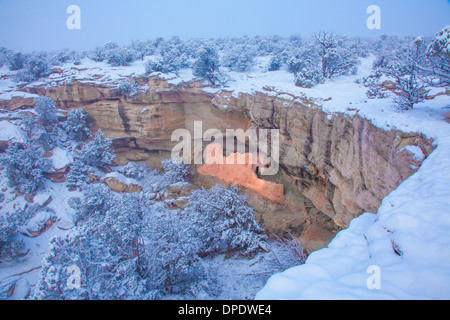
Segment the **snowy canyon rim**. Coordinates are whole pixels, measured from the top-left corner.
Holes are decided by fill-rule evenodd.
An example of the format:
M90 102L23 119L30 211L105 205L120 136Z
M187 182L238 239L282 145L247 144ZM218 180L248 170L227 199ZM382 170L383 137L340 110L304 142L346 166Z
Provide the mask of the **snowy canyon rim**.
M260 176L253 166L244 165L236 169L225 167L208 168L202 173L201 166L195 166L194 184L208 186L217 182L234 183L240 186L249 196L257 218L269 233L281 234L286 230L295 234L309 252L325 247L341 229L347 228L351 220L365 212L376 213L383 199L401 183L414 173L422 163L406 150L405 146L418 146L427 158L434 149L432 141L417 133L406 133L395 130L386 131L376 127L367 120L357 115L351 116L338 113L330 115L325 112L311 99L289 96L281 92L275 92L269 88L264 92L234 94L225 90L213 94L205 92L201 83L195 81L174 85L157 77L134 78L141 86L149 87L133 96L119 95L111 86L74 82L46 88L42 86L26 87L21 90L31 93L51 97L61 109L83 108L91 117L95 124L92 130L102 129L106 137L114 139L114 148L117 155L116 164L123 165L130 161L145 162L158 168L162 159L169 158L176 143L170 140L174 130L183 128L193 132L194 121L202 121L204 130L215 128L224 132L228 129L241 129L245 131L252 127L280 130L280 169L277 175L269 177ZM2 101L0 107L7 109L27 109L34 105L33 99L15 97L8 101ZM271 199L263 192L269 185L282 192L282 198Z

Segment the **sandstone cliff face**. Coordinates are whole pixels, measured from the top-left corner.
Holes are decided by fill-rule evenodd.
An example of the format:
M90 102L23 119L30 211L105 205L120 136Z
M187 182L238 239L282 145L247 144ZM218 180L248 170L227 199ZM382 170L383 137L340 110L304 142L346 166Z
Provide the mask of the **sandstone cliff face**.
M193 132L193 121L203 121L203 130L214 128L221 130L240 128L246 130L252 126L280 130L280 172L275 182L285 184L285 200L283 204L273 202L257 193L252 198L263 223L269 231L294 230L308 249L313 250L325 246L339 229L347 227L352 219L365 212L376 212L383 199L420 166L410 153L399 150L408 145L419 146L426 157L433 151L432 143L416 133L403 133L395 130L385 131L374 126L367 120L358 116L335 115L331 117L309 100L303 98L287 99L273 93L242 94L236 97L225 91L213 95L202 92L196 82L174 87L161 79L137 79L141 85L148 84L149 89L132 97L117 96L111 88L78 83L50 88L27 88L28 92L48 95L56 101L61 108L83 108L94 120L97 128L101 128L107 137L115 139L114 146L118 155L117 162L122 163L129 161L147 161L154 166L162 157L168 157L175 143L171 141L171 134L175 129L185 128ZM16 107L17 101L12 100L10 104ZM250 190L258 188L247 185Z
M412 155L405 151L398 152L407 145L419 146L427 157L432 151L431 141L427 141L423 136L413 133L403 133L395 130L385 131L375 127L367 120L358 116L351 117L340 114L330 117L320 109L306 101L302 103L295 103L261 93L253 95L243 94L238 98L223 93L216 96L214 101L217 105L226 104L230 110L242 110L253 123L265 128L278 128L280 132L280 162L287 179L298 187L303 194L312 201L315 207L333 219L337 226L345 228L354 217L365 212L376 212L383 199L415 171L412 166L418 167L421 163L414 161Z

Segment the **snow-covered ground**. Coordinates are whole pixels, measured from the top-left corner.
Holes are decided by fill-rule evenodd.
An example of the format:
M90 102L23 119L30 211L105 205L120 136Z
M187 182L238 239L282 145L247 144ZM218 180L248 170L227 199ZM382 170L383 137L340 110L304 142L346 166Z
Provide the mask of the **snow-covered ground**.
M353 220L349 228L340 232L328 247L311 254L306 263L272 276L256 296L257 299L450 299L450 124L444 121L443 114L450 111L450 96L443 95L416 105L413 110L401 113L395 110L392 98L369 100L365 94L367 89L356 80L369 75L374 56L362 59L358 75L341 77L316 86L310 90L294 86L294 75L284 70L269 72L266 67L270 58L258 58L258 65L247 73L225 72L229 79L225 88L236 96L242 93L264 92L282 97L311 97L332 117L335 112L361 115L380 128L422 133L435 141L437 148L424 162L420 169L388 196L384 200L376 215L367 213ZM124 78L145 74L145 61L136 61L131 66L113 68L104 63L97 63L85 58L80 65L66 64L60 72L29 86L41 84L49 86L75 81L117 84ZM30 249L30 253L15 263L4 262L0 264L0 287L10 283L13 278L24 276L31 285L36 283L40 265L47 249L48 237L67 232L56 225L39 237L26 239L26 247ZM68 197L73 197L64 186L49 182L42 192L52 194L53 199L49 206L56 211L59 219L71 221L71 210L67 204ZM17 95L26 97L33 96L17 91L18 86L7 77L1 77L0 82L0 99L5 100ZM0 124L0 140L21 139L20 128L4 119ZM159 75L175 85L194 79L191 70L185 69L174 75ZM61 167L71 157L62 150L56 150L55 162ZM241 290L248 282L233 282L236 290ZM244 265L224 268L230 274ZM408 148L417 158L424 157L416 149ZM206 92L215 93L222 89L205 87ZM1 74L13 74L5 69L0 69ZM240 297L253 298L251 294L247 292ZM8 194L5 203L12 200L13 195ZM261 284L255 284L256 290L260 290ZM5 181L1 180L1 187L5 188ZM444 91L437 88L434 93ZM250 268L247 262L244 267Z

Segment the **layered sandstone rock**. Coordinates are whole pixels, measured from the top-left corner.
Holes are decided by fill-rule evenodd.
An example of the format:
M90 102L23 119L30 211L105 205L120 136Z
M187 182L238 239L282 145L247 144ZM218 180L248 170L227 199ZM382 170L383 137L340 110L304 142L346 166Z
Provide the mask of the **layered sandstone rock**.
M421 163L414 160L413 154L400 150L408 145L419 146L426 157L434 150L430 141L415 133L405 133L395 130L385 131L374 126L367 120L357 115L349 116L342 114L328 115L310 99L279 94L270 90L253 94L241 94L237 97L226 91L213 95L202 92L197 83L190 83L179 86L172 86L165 81L154 78L136 80L142 85L148 85L149 89L132 97L117 96L111 88L78 83L46 89L40 88L26 88L28 92L48 95L54 99L60 108L83 108L95 121L94 129L101 128L107 137L114 138L114 146L118 157L115 162L123 164L129 161L147 161L153 165L162 158L170 156L170 152L177 142L170 141L173 131L182 128L189 130L194 140L193 121L202 121L204 130L214 128L224 133L226 129L247 129L254 127L280 130L280 172L274 185L283 183L303 195L308 199L295 200L300 197L293 190L290 197L284 188L284 202L275 203L281 199L281 189L274 191L270 189L272 185L249 168L244 168L230 172L225 168L209 168L210 172L223 180L240 184L255 192L253 203L265 225L271 232L287 228L295 229L300 237L309 237L317 249L321 237L323 246L332 238L328 235L348 226L351 220L366 211L376 213L381 201L403 181L416 171ZM306 202L309 208L305 211L301 205ZM241 181L236 181L242 172Z

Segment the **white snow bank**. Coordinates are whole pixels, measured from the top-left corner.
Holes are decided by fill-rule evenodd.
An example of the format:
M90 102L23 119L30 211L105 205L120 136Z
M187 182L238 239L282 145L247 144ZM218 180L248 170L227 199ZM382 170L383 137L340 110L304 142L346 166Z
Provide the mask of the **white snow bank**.
M259 299L450 299L450 187L450 125L442 120L442 112L450 102L450 97L442 96L433 100L423 102L410 111L401 113L395 112L387 99L371 101L366 104L358 104L359 113L371 120L374 124L387 129L394 127L406 132L422 132L429 138L433 138L438 147L423 163L419 170L383 200L377 214L366 213L352 221L349 228L340 232L327 248L312 253L304 265L296 267L271 277L264 288L255 297ZM420 148L409 146L404 148L418 159L424 158ZM381 286L371 286L375 277Z
M398 152L405 150L413 155L413 160L419 162L424 160L425 159L425 155L424 155L422 150L417 146L413 146L409 145L399 150Z
M0 140L3 141L10 141L24 143L26 140L26 135L24 131L20 128L17 126L6 120L2 121L0 121Z
M8 300L24 300L30 295L31 287L28 281L24 278L19 278L13 285L12 290L12 292L11 296L6 299Z

